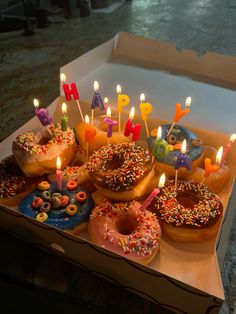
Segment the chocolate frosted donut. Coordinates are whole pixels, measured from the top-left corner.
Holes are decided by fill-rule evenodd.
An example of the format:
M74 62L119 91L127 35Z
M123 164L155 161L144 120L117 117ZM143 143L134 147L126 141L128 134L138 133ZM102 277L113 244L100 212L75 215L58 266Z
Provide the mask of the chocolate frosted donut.
M222 215L223 207L217 195L213 194L206 186L194 181L178 181L178 186L176 191L174 181L166 182L166 186L162 189L160 194L153 200L148 209L155 212L160 219L163 232L167 234L173 240L184 242L196 242L209 239L215 236L218 231Z

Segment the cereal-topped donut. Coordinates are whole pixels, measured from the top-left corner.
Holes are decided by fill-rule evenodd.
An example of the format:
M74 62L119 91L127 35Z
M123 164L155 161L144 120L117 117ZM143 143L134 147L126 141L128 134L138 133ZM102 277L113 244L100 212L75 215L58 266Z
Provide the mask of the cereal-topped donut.
M12 149L14 155L20 167L26 176L38 176L50 173L55 172L56 168L56 161L57 157L61 157L62 168L67 165L74 155L76 148L74 133L72 129L68 127L66 131L62 131L59 123L51 124L45 127L36 132L32 131L26 131L19 135L17 137L13 142Z
M154 199L148 207L148 209L155 212L159 218L163 233L167 234L172 239L176 241L187 242L197 242L207 240L215 236L219 229L223 210L223 206L218 196L209 191L207 186L194 181L179 180L176 191L174 181L168 181L161 191Z
M156 168L160 173L164 172L168 176L174 176L175 172L175 167L179 152L180 152L182 142L185 139L187 143L187 153L190 160L191 167L193 171L198 165L201 161L203 153L203 148L202 141L192 132L186 128L182 126L175 124L170 134L167 136L171 126L170 124L165 124L161 126L162 133L162 137L167 143L167 148L168 152L162 153L159 151L153 151L156 138L157 134L157 130L155 128L151 133L151 135L148 139L148 145L150 149L155 157L155 162ZM178 172L178 177L186 177L191 172L185 168L181 167ZM160 146L159 150L162 150L164 146Z
M114 202L114 203L107 201L107 202L97 205L93 210L91 214L88 226L89 234L94 242L116 253L136 261L147 264L150 263L155 256L159 249L161 232L159 224L155 214L145 210L140 209L140 203L136 201L128 202Z
M154 179L155 173L150 160L147 156L143 148L132 143L122 143L120 144L103 146L99 150L95 151L89 159L87 166L89 175L92 181L102 194L111 199L118 200L130 200L138 198L149 192L153 188L153 184L156 184Z

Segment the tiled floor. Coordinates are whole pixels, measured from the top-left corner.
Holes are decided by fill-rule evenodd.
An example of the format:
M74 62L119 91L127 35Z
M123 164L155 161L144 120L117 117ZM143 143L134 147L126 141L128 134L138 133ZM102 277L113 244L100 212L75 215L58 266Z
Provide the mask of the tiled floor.
M36 29L36 34L30 38L21 36L22 31L0 34L0 122L0 141L6 137L33 116L32 99L36 97L41 100L42 105L46 106L59 95L59 68L63 65L114 36L118 31L125 31L175 43L179 49L186 48L193 49L200 54L210 51L236 56L236 5L234 0L135 0L127 2L118 10L111 14L94 14L90 17L80 18L78 13L70 20L61 24L53 24L45 29ZM234 220L234 227L231 241L229 247L229 255L224 274L224 284L226 291L226 301L220 313L234 313L234 308L236 304L236 250L235 240L236 234L236 224ZM11 245L8 249L13 249L17 244L11 239ZM7 254L0 258L7 263ZM150 313L150 309L144 306L143 310ZM1 243L6 239L1 238Z

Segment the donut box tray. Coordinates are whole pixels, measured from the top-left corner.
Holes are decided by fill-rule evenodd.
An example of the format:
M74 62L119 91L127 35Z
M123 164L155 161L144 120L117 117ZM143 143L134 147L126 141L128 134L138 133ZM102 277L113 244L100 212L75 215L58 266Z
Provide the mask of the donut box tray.
M194 51L179 51L171 44L136 36L126 33L120 33L112 39L61 68L61 72L65 73L68 82L75 82L79 89L82 112L90 114L90 105L93 93L93 81L98 80L102 95L108 97L112 110L116 107L116 98L115 87L119 82L122 86L122 91L130 96L132 105L138 109L140 92L145 92L147 102L152 103L154 109L148 120L150 130L166 121L171 122L174 112L176 102L183 102L187 95L192 97L191 113L180 124L186 126L207 144L217 147L227 144L230 134L235 133L236 93L233 88L236 83L236 58L210 53L198 57ZM234 181L236 170L236 161L234 157L236 150L236 145L233 145L227 159L231 174L230 180L223 190L218 194L224 207L224 215L216 238L198 243L186 243L174 242L163 235L159 252L150 265L146 266L130 260L98 246L91 241L86 231L78 237L25 216L13 208L1 206L0 215L0 228L22 238L86 269L93 273L122 286L127 289L163 306L176 313L218 313L224 298L224 291L221 279L221 273L224 265L236 202L234 188ZM40 127L38 119L34 117L0 144L0 160L11 154L12 141L23 131ZM49 105L48 109L55 122L61 120L61 105L65 98L60 96ZM74 101L70 101L68 107L69 125L73 127L81 120L77 105ZM146 141L145 128L141 128L141 140ZM128 117L129 106L123 116ZM140 119L137 114L135 122Z

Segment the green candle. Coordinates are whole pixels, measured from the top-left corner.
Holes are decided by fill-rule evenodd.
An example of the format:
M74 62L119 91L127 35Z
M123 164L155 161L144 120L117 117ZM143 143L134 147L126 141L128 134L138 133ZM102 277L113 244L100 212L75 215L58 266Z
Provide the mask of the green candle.
M67 131L68 117L69 116L66 116L67 111L67 107L65 103L63 103L62 106L62 111L63 115L61 119L61 127L62 131Z
M162 158L166 156L170 151L168 143L163 139L161 138L162 134L162 131L160 125L157 132L157 136L152 149L152 154L157 158Z

